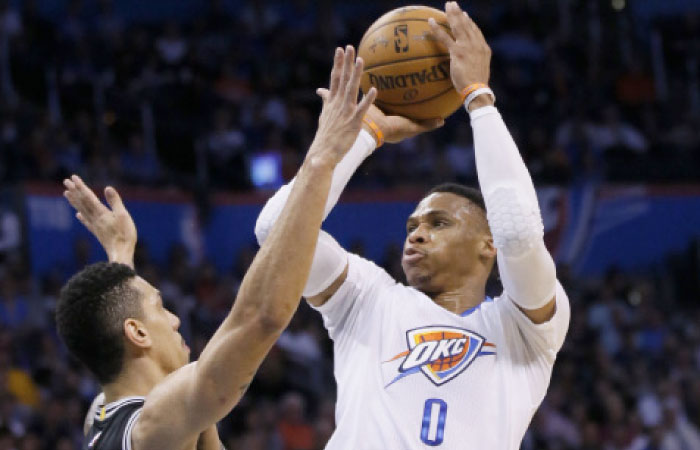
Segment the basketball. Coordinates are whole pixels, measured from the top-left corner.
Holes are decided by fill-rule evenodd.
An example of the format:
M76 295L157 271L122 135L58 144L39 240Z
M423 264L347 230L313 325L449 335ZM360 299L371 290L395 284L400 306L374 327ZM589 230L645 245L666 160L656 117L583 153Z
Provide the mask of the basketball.
M366 93L373 85L379 92L375 104L387 114L399 115L415 120L422 120L436 118L446 118L459 108L462 103L461 97L454 87L450 75L450 56L447 48L433 37L428 20L431 16L449 32L449 26L445 13L437 9L424 6L411 6L395 9L385 14L372 24L363 37L358 48L358 55L363 58L365 66L361 83L362 92Z

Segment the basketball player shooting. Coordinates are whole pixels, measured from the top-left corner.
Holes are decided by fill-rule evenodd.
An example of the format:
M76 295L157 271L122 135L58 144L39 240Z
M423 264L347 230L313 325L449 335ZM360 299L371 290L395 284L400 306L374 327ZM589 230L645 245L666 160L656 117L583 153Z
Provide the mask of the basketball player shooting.
M384 449L399 450L435 447L450 449L518 449L532 417L546 393L557 353L563 344L570 317L568 298L556 278L554 263L543 242L543 226L534 186L517 148L496 108L488 83L491 52L480 30L455 2L448 2L445 7L453 38L431 19L432 34L450 50L452 81L458 92L466 93L465 106L470 114L475 143L476 163L481 191L452 183L433 188L407 220L402 266L410 287L399 284L374 263L347 252L327 233L320 232L309 279L303 291L309 303L319 311L334 343L335 361L334 370L339 389L336 410L337 428L326 449ZM393 116L386 116L373 106L366 121L373 125L362 130L352 148L335 170L326 215L332 208L353 172L381 141L396 142L421 130L421 125ZM297 181L281 188L267 203L255 226L259 242L265 242ZM485 297L486 281L496 261L504 289L498 298Z
M358 104L357 99L363 64L350 48L336 50L330 89L322 89L323 106L316 135L303 163L287 203L244 278L231 311L202 352L197 362L188 363L189 350L178 332L180 320L164 307L159 291L133 271L133 258L137 235L135 225L115 189L107 187L105 195L110 208L106 208L77 175L64 181L66 198L77 210L77 218L99 239L110 261L88 266L72 278L62 290L57 306L56 319L59 333L69 350L96 375L104 392L106 405L98 408L92 425L87 432L83 450L172 450L217 449L221 448L215 424L229 413L242 396L266 354L287 325L296 309L308 276L335 167L352 145L361 127L363 117L376 96L376 90L370 91Z

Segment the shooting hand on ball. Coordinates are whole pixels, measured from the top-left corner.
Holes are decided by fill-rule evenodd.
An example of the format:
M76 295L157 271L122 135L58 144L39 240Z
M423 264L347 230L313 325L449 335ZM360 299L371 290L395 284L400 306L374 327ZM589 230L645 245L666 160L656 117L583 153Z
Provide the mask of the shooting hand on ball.
M397 143L425 132L434 130L444 125L444 120L440 118L417 122L401 116L391 115L385 115L376 105L371 105L367 112L367 117L373 121L381 131L386 142L391 143ZM374 131L365 123L362 127L377 139Z
M446 46L450 54L451 62L451 77L454 85L458 92L462 92L466 87L478 83L483 83L488 85L490 73L491 50L479 28L466 13L459 6L456 2L447 2L445 8L446 15L454 38L433 19L428 19L433 34L439 42ZM478 100L484 99L490 101L487 96L482 96Z

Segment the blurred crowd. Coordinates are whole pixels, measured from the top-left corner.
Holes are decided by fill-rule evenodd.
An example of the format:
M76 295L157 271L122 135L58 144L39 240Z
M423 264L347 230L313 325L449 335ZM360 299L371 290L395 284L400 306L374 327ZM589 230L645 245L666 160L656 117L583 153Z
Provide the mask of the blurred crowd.
M44 2L0 0L0 180L7 182L22 180L56 180L74 171L99 184L116 182L188 188L250 190L257 155L274 155L275 169L288 179L293 174L312 139L320 104L314 89L326 85L334 46L359 42L364 31L378 16L402 3L390 0L349 2L209 0L185 20L168 20L168 10L160 21L129 21L113 0L56 2L66 6L50 16L39 7ZM474 0L465 5L493 47L492 82L499 106L537 182L566 183L592 179L658 181L700 180L700 94L699 90L700 20L697 13L682 11L676 15L650 16L635 11L634 7L650 3L619 0L513 0L497 2ZM430 185L436 180L473 180L475 176L470 129L461 110L443 129L378 154L367 162L357 183L373 186Z
M572 302L572 322L566 342L558 357L549 391L525 438L522 450L700 450L700 310L696 301L700 296L700 241L683 253L669 259L664 272L634 276L612 269L601 279L582 280L572 277L566 267L559 267L558 275ZM39 279L30 273L22 257L10 253L2 257L0 291L0 450L66 450L79 448L85 411L99 389L91 374L67 356L55 333L52 316L57 294L67 273L56 270ZM303 303L291 323L265 360L243 400L220 425L221 438L230 450L321 450L334 428L335 383L332 366L332 346L318 314ZM208 262L192 266L184 247L174 247L165 266L153 264L145 247L138 247L136 261L138 272L161 289L166 305L182 319L181 331L196 357L230 309L239 283L254 255L255 248L243 249L229 273L220 273ZM398 280L403 279L395 244L389 245L381 265ZM86 240L77 240L72 265L80 268L89 258ZM496 279L489 288L496 294L500 289ZM359 241L353 251L363 252Z
M313 91L326 83L334 46L358 42L368 25L398 2L387 0L347 2L210 0L187 20L131 21L109 0L89 1L69 0L60 16L47 16L38 0L0 1L0 187L26 181L55 183L69 173L79 173L93 184L172 186L200 192L254 189L253 162L258 155L274 155L284 178L292 177L312 139L320 104ZM568 183L591 180L675 182L700 179L700 16L689 13L651 18L636 13L623 1L472 0L465 5L493 47L492 83L501 110L537 183ZM700 450L700 268L700 243L670 259L662 271L632 275L611 269L603 279L577 279L561 266L558 274L572 301L572 323L546 398L523 441L523 450ZM65 279L89 261L89 244L77 240L72 263L40 277L32 271L16 240L0 243L0 450L66 450L79 448L85 411L99 389L92 376L68 356L56 336L52 316L57 294ZM335 383L333 378L332 345L318 315L303 303L294 319L263 364L244 399L219 427L228 449L273 450L321 450L334 428ZM160 289L167 304L182 320L181 329L196 357L227 312L256 248L243 249L230 271L222 274L209 262L192 264L185 247L173 247L166 265L155 264L144 247L137 248L137 271ZM471 133L465 112L460 112L442 129L378 153L368 160L353 183L363 188L419 187L450 180L475 181ZM381 263L397 280L402 280L399 244L392 243ZM9 215L0 216L4 236L20 236L21 223ZM351 250L363 253L359 241Z

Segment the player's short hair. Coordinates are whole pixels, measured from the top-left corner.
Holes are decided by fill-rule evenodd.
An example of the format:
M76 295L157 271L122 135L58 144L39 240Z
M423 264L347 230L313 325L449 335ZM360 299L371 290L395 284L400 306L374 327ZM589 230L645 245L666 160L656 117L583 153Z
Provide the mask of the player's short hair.
M129 318L141 318L142 310L138 291L128 283L136 277L136 272L129 266L117 263L100 262L86 267L71 278L61 290L56 309L56 321L58 333L70 352L91 370L102 385L112 382L118 375L122 368L125 351L123 328L124 321Z
M486 205L482 194L480 190L475 188L455 183L443 183L434 187L427 192L425 196L426 197L434 193L451 193L465 198L477 206L486 214Z

